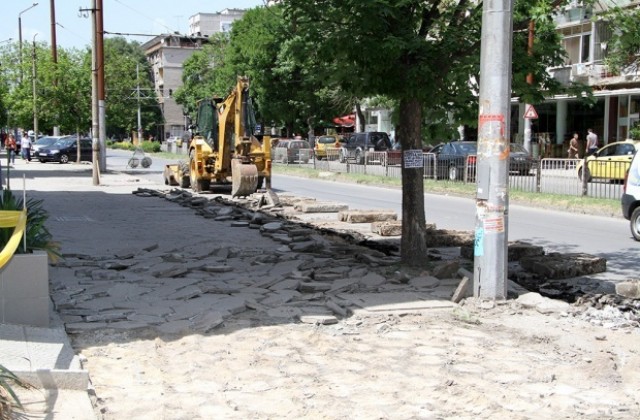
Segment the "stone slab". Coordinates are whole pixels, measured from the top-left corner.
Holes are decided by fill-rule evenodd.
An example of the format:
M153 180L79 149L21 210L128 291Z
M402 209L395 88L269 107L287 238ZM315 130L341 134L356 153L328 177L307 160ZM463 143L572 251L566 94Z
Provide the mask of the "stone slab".
M337 296L369 312L393 312L414 313L436 309L450 309L458 306L452 302L439 299L429 299L428 295L408 292L389 292L387 293L372 293L340 294Z

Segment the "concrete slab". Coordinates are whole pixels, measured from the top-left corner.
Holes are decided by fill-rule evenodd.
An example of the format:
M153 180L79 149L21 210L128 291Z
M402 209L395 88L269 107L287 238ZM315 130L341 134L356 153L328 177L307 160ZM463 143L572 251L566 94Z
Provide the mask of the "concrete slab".
M392 312L415 313L437 309L451 309L458 306L450 301L444 301L440 299L431 299L428 294L407 292L390 292L386 293L362 293L350 294L344 293L337 296L369 312Z

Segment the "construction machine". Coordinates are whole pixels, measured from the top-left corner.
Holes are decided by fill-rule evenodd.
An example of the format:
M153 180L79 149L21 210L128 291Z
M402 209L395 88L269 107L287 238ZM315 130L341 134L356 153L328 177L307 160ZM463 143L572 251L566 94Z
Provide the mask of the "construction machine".
M206 99L198 102L196 123L195 127L196 133L190 142L188 150L189 161L174 165L167 165L164 174L166 184L178 184L184 188L190 187L195 192L208 191L213 184L221 185L230 184L232 197L251 195L265 182L270 201L277 201L277 197L271 189L271 140L269 136L264 136L259 140L255 135L255 116L249 93L249 78L239 76L235 87L225 99Z

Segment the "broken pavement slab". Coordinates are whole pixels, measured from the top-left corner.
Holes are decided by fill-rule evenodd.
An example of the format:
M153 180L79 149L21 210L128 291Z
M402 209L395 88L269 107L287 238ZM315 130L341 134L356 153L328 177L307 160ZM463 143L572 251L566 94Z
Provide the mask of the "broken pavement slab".
M545 255L522 257L519 262L521 267L527 271L534 274L538 279L563 279L576 277L588 274L602 273L606 271L606 259L588 254L584 253L550 253Z
M338 213L338 220L347 223L368 223L385 221L396 220L398 217L396 212L392 210L386 210L382 209L380 210L356 210L342 211Z
M339 298L349 302L367 312L373 312L378 313L382 312L397 313L419 313L426 311L444 309L452 309L458 305L450 301L439 299L434 299L426 294L409 292L389 292L387 293L355 293L351 294L343 293L338 295Z

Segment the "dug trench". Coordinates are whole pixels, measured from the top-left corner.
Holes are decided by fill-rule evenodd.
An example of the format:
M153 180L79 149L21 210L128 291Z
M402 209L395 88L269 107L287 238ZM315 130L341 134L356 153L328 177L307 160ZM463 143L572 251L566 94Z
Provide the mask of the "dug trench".
M373 253L361 253L360 258L363 262L392 269L400 264L400 237L401 223L390 211L368 212L349 211L344 204L328 202L320 203L311 198L286 195L280 196L280 206L266 205L262 195L258 194L241 199L232 199L223 195L197 194L181 189L163 190L140 188L132 193L140 197L159 197L192 209L201 216L219 221L230 221L237 226L264 230L274 228L272 238L298 251L314 245L290 239L303 236L304 231L311 230L330 240L334 239L345 243L370 249ZM606 271L606 259L583 253L546 253L542 247L523 242L509 242L508 247L508 279L525 290L538 293L545 297L566 302L578 308L587 315L606 308L610 311L610 319L593 321L636 327L640 325L640 287L636 279L613 286L584 277ZM439 229L434 225L427 225L428 260L434 262L440 262L438 277L454 276L460 272L471 272L473 265L473 247L474 237L472 232ZM399 283L407 282L407 270L398 271ZM282 223L286 223L288 233L284 235L278 232ZM518 297L510 288L509 298ZM463 297L472 295L470 291L466 291Z

